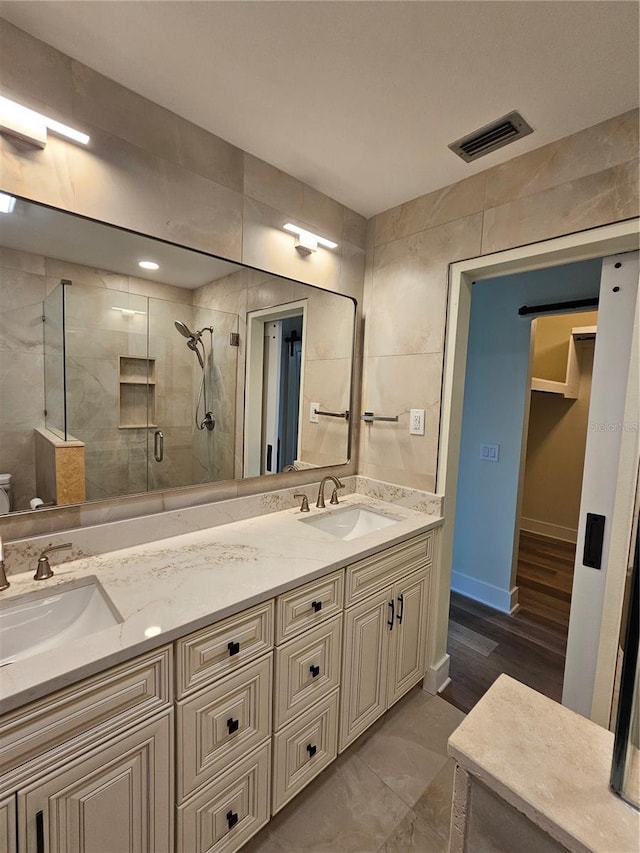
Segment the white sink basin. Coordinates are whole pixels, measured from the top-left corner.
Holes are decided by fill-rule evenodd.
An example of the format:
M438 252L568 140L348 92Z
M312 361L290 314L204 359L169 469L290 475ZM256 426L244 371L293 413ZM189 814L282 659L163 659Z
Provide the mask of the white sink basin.
M96 578L90 577L80 581L23 595L0 602L0 667L71 642L122 622L122 618L104 592Z
M343 540L352 540L395 524L401 519L393 517L368 507L356 505L333 511L307 519L299 519L303 522Z

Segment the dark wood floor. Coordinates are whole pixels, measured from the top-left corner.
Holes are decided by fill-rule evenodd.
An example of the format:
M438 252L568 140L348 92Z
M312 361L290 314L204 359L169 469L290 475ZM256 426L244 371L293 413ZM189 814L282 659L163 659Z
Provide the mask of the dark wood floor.
M524 533L520 540L517 577L520 609L512 616L497 611L455 593L451 595L448 650L451 657L450 666L451 683L440 695L466 713L471 709L501 673L505 673L559 702L561 698L569 616L575 545Z

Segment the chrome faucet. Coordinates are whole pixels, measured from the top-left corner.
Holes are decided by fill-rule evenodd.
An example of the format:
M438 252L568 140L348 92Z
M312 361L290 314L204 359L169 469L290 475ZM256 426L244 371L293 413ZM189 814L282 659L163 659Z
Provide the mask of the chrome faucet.
M320 483L316 505L317 508L325 508L324 491L325 484L329 481L334 482L334 487L330 501L330 503L334 505L339 503L337 494L337 490L345 487L338 478L332 475L328 475L322 478Z
M72 547L72 543L66 543L62 544L50 546L43 550L38 560L36 573L34 575L34 580L43 580L52 577L54 573L50 566L48 558L48 554L52 552Z
M0 591L4 590L9 588L10 584L7 578L5 570L4 559L3 546L1 536L0 538Z

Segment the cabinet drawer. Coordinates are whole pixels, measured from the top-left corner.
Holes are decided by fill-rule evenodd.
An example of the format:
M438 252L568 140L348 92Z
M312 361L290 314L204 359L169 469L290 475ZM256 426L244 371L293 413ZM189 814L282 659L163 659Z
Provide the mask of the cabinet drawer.
M271 735L271 707L272 653L244 667L237 672L218 681L213 687L204 689L192 697L177 704L177 796L179 803L201 785L230 766L236 760L255 748Z
M388 586L404 575L421 568L431 565L433 548L433 531L424 534L392 547L347 567L346 574L346 587L345 608L356 603Z
M314 629L276 648L276 670L274 708L274 726L276 730L334 690L340 684L340 668L342 637L342 613Z
M37 702L4 715L0 720L0 765L3 769L0 786L5 789L19 784L22 779L31 779L35 770L44 769L77 754L82 748L92 746L108 735L121 732L142 717L169 707L171 703L172 662L171 647L164 647L67 688Z
M270 744L267 742L195 795L177 809L176 853L234 853L268 821L270 812Z
M273 601L268 601L226 619L210 627L194 633L176 643L176 665L178 698L195 691L207 682L236 670L241 665L271 649L273 645Z
M276 644L280 644L303 631L329 618L342 610L344 591L344 571L340 570L324 578L314 581L278 597L276 604Z
M277 812L330 763L334 760L337 754L338 706L339 691L335 690L331 695L315 705L281 730L273 739L273 815Z

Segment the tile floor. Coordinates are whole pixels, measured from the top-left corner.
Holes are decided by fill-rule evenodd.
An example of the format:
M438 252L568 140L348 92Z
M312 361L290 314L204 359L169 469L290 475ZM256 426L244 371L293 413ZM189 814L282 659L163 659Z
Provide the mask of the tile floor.
M287 806L243 848L243 853L447 853L454 766L446 751L448 737L464 718L463 713L438 696L431 696L417 687L404 697Z

